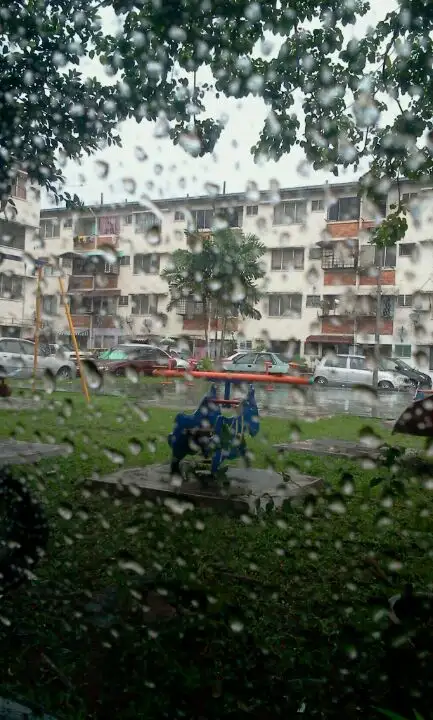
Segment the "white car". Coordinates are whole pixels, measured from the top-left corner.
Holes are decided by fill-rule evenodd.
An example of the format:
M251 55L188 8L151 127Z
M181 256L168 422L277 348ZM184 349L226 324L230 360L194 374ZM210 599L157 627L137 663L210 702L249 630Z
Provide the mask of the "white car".
M315 384L324 386L325 385L373 385L373 368L369 365L367 360L364 356L356 355L338 355L328 354L320 361L316 367L313 378ZM411 386L410 378L396 372L378 370L378 387L385 390L409 390Z
M10 376L24 378L28 378L33 375L34 359L34 343L30 341L17 338L0 337L0 376ZM37 359L37 375L40 376L46 371L48 371L58 378L70 379L76 376L76 368L75 363L68 359L50 355L38 354Z

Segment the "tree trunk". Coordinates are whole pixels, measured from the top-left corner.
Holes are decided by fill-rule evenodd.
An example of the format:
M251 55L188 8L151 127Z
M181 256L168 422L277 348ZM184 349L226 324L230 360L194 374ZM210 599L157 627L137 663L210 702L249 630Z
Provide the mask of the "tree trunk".
M224 357L225 353L224 352L224 347L225 337L227 322L227 317L224 315L222 326L220 344L220 358Z
M214 345L214 354L215 356L214 358L216 361L217 357L217 351L218 331L218 320L219 316L218 309L218 305L216 305L215 308L215 312L214 316L215 322Z
M209 358L210 354L209 340L210 332L210 313L209 315L207 300L203 299L202 301L203 305L203 312L204 328L205 338L206 354Z

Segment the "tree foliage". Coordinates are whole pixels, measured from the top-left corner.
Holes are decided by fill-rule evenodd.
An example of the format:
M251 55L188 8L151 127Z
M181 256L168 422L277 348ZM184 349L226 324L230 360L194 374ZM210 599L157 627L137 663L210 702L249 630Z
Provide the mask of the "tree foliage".
M372 161L362 184L371 192L385 192L390 181L398 177L423 178L432 172L433 128L433 5L423 0L403 0L376 25L355 38L350 30L371 6L366 0L272 0L268 2L177 0L11 0L1 14L1 102L0 116L2 164L0 179L2 193L16 166L26 168L33 178L50 188L61 178L62 157L76 159L104 144L120 143L115 123L128 117L157 121L157 136L168 135L195 156L212 151L222 131L224 122L206 113L211 96L235 98L262 96L270 113L252 150L255 156L277 159L297 145L302 147L314 169L325 168L336 174L344 167L358 168L364 158ZM82 59L94 59L103 80L85 77L78 68ZM119 30L113 33L100 19L108 7L117 15ZM297 97L304 115L294 105Z
M171 264L161 272L161 276L167 280L170 292L169 310L177 306L181 300L201 303L206 341L208 341L208 326L210 320L222 320L239 315L260 320L261 315L256 306L261 296L258 282L266 275L266 270L260 261L265 251L265 247L255 235L247 235L227 229L221 229L204 238L197 233L188 234L189 249L184 248L175 250L171 257Z

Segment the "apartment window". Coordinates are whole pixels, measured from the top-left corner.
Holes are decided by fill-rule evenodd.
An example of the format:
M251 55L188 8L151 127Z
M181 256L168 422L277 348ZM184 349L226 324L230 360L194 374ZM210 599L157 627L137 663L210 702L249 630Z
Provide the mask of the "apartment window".
M7 299L15 300L23 298L23 278L15 275L5 274L1 273L0 276L0 297Z
M271 270L288 270L289 268L302 269L304 268L304 248L285 248L283 249L273 249L271 252Z
M393 296L382 296L381 301L381 314L382 318L390 319L394 317L395 299Z
M212 227L214 218L214 213L212 209L205 209L201 210L194 210L190 212L192 216L196 230L210 229Z
M122 266L130 266L130 263L131 259L129 255L124 255L119 258L119 265Z
M375 248L375 266L385 268L396 268L396 245L383 248Z
M72 267L72 258L70 257L63 257L61 260L61 264L62 268L67 269L71 269Z
M321 296L319 295L307 295L306 300L306 307L314 308L318 308L321 307Z
M135 254L133 262L133 273L136 274L142 273L149 274L158 274L160 267L160 254Z
M320 260L322 257L322 249L319 247L314 247L309 249L309 259L312 260Z
M104 216L98 218L98 235L118 235L120 231L120 216Z
M132 225L133 219L133 218L132 214L127 215L123 216L123 224L126 225Z
M312 212L317 212L324 211L324 200L322 199L313 199L312 202Z
M65 218L63 222L63 227L66 228L72 228L73 224L72 218Z
M341 221L358 220L360 216L360 199L355 196L353 197L346 197L338 199L334 204L329 207L328 214L328 221L332 222L337 221Z
M412 257L416 247L416 243L402 243L400 244L399 245L399 256L402 257Z
M250 205L246 207L246 215L249 216L254 216L258 215L258 205Z
M401 201L403 205L408 205L419 196L417 192L413 192L411 193L403 193L401 197Z
M355 257L353 251L347 247L346 243L341 243L335 242L332 246L324 247L322 253L322 269L334 269L355 268Z
M137 294L139 295L131 295L132 307L131 311L133 315L148 315L152 313L157 311L157 298L153 295Z
M93 236L97 234L97 220L93 216L86 218L80 218L76 225L76 230L77 236L82 236L86 237Z
M12 197L19 198L25 200L27 197L27 191L26 187L27 183L27 177L22 173L18 173L15 179L12 184L11 193Z
M118 274L118 267L116 263L109 263L105 262L104 265L104 273L107 274Z
M405 345L401 344L399 345L395 345L394 348L394 355L397 357L401 358L410 359L412 355L411 346L412 345Z
M40 225L40 233L43 238L60 238L60 224L59 220L41 220Z
M304 222L307 214L307 206L305 200L294 200L281 203L275 206L274 211L274 224L280 225L296 223L299 224Z
M301 317L302 307L302 294L295 293L293 294L277 294L269 296L269 316L274 317L279 317L290 316Z
M119 303L118 301L119 307L123 307L128 306L129 302L129 296L125 295L127 296L119 296Z
M242 205L237 207L225 208L220 208L216 210L215 215L219 218L226 221L229 228L239 228L242 226L243 216L243 209Z
M44 295L42 298L42 312L47 315L57 315L57 303L58 299L56 295Z
M175 222L180 222L185 220L185 216L183 212L179 210L176 210L175 213L174 218Z
M161 223L157 216L151 212L143 212L135 214L135 232L138 233L145 232L156 226L159 226Z
M94 297L91 307L91 312L96 315L115 315L117 310L117 298L107 297ZM95 324L97 327L98 323L97 318L95 318Z
M408 308L412 307L412 295L398 295L397 299L397 303L398 307L403 308Z
M323 311L323 315L328 315L337 311L339 307L340 301L340 295L324 295L322 305Z
M25 231L18 226L14 227L13 233L7 231L2 233L2 226L0 222L0 244L6 248L20 249L23 250L25 249Z

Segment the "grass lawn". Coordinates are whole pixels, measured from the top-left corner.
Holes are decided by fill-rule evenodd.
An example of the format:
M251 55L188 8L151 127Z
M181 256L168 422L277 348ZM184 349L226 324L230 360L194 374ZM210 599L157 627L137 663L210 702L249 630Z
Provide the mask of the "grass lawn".
M278 457L271 444L296 438L331 437L356 441L362 435L407 447L422 447L421 440L393 435L379 423L346 416L306 423L264 417L258 438L249 442L255 467L289 467L292 463L329 481L331 488L317 503L275 514L235 519L197 511L180 515L138 499L115 500L92 482L93 477L124 467L168 460L167 436L176 412L162 408L145 409L126 399L98 396L88 408L80 396L60 393L42 397L38 411L0 411L0 434L20 439L70 443L70 457L41 462L37 469L23 469L47 510L52 534L47 558L37 567L35 580L3 599L0 614L0 662L3 696L27 697L58 718L242 718L293 717L305 703L305 717L337 718L380 717L376 706L403 710L404 702L389 683L389 624L384 608L386 598L398 592L409 580L422 590L433 589L431 530L432 494L406 467L401 469L402 490L397 494L388 468L365 469L351 462L302 456ZM423 684L425 696L407 705L422 711L431 691ZM423 681L422 657L413 682ZM379 476L384 480L371 488L371 481ZM405 671L416 664L406 659Z

